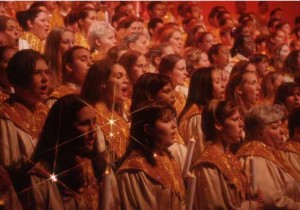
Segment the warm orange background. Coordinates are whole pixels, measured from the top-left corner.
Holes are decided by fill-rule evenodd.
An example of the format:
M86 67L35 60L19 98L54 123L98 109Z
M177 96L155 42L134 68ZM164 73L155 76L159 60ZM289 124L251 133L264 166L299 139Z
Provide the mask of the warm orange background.
M268 1L269 5L269 13L273 9L277 7L278 7L282 8L284 17L284 19L288 21L293 29L294 25L294 18L298 15L300 15L300 1L293 1L295 2L287 1ZM203 11L204 20L207 24L207 18L210 11L212 7L218 5L222 5L226 7L228 11L232 14L235 14L235 1L225 1L227 2L221 1L215 1L211 2L205 1L200 1L202 2L197 2ZM257 13L258 11L258 1L248 1L246 2L247 8L247 12L252 12Z

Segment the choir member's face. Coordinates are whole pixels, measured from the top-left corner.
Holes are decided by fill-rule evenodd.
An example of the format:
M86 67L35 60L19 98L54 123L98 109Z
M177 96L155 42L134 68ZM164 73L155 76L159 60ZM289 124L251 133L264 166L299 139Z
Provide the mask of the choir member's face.
M281 49L280 50L279 55L279 59L282 61L284 61L290 52L289 46L287 45L283 45Z
M264 77L265 76L269 73L269 64L267 60L265 59L264 59L259 63L257 64L257 68L256 68L259 75Z
M218 53L214 56L215 60L215 64L222 67L226 67L228 65L230 56L230 52L228 48L224 45L223 46L222 45L218 51Z
M81 139L79 140L78 141L79 145L78 146L78 150L84 152L89 152L93 150L95 144L96 138L96 132L97 124L96 115L95 111L91 108L87 106L84 106L77 114L77 118L75 122L74 123L74 127L77 132L76 133L77 137Z
M252 37L250 36L246 36L248 37L244 37L244 43L241 50L242 51L246 54L248 55L252 55L256 50L256 48L255 43Z
M297 108L298 110L300 107L300 88L295 88L292 92L292 94L285 99L285 104L289 113L290 113L295 109Z
M49 18L48 13L43 11L43 12L38 13L37 17L32 21L28 20L29 31L36 35L39 39L44 40L47 38L49 30Z
M6 24L6 26L5 31L4 31L7 36L8 34L9 41L11 41L13 46L14 46L18 43L19 35L20 37L19 27L16 21L12 20L8 20Z
M174 91L172 88L171 83L166 84L161 90L159 90L156 96L155 101L159 102L163 102L162 101L167 103L171 105L174 105L175 101L176 101Z
M132 49L145 55L146 54L148 53L149 49L149 42L148 38L144 35L142 35L135 41L137 42L135 42L130 45Z
M262 132L261 137L262 141L267 145L272 147L276 147L278 148L284 143L283 130L281 125L281 121L276 121L265 125L265 126Z
M209 52L208 51L212 46L214 43L214 38L212 34L207 34L203 39L203 41L201 45L203 51L204 50L205 52Z
M184 46L184 42L182 37L182 33L179 31L174 31L172 35L168 41L167 45L168 44L171 45L173 48L174 52L180 55L183 53Z
M136 21L136 22L131 23L131 25L127 28L126 33L128 35L133 34L131 33L136 33L141 32L141 28L140 23Z
M198 64L196 64L195 68L208 67L211 65L207 55L204 51L203 53L201 53Z
M91 10L92 11L88 11L87 17L83 20L81 21L79 20L81 25L82 31L83 29L86 33L88 31L90 27L97 19L97 15L96 11Z
M74 37L72 32L70 31L66 31L62 33L62 35L60 43L60 51L61 55L65 55L64 54L66 51L74 46Z
M148 72L149 70L149 63L147 61L145 56L144 55L140 55L142 56L139 56L136 62L133 67L132 76L131 74L132 83L135 84L139 77L143 75L143 74Z
M72 73L73 79L77 85L81 86L83 83L87 73L92 64L90 52L86 49L77 49L73 54L73 60L72 64L67 64L67 65Z
M272 40L275 45L276 46L277 46L284 43L285 35L283 31L282 30L278 30L276 34L276 35Z
M7 14L6 15L7 9L7 2L0 2L0 15L6 16Z
M49 78L49 69L44 59L38 59L35 64L35 68L32 75L32 82L30 86L30 90L32 99L35 101L42 101L46 100L48 96Z
M214 99L218 99L220 100L224 99L225 86L223 80L222 82L221 72L219 70L215 70L211 73L213 88L213 97Z
M164 148L166 148L170 146L174 143L176 132L176 120L175 116L167 115L156 121L152 133L157 144L163 147Z
M109 49L113 47L117 44L115 34L116 33L112 30L107 30L107 33L103 34L105 35L99 39L101 44L100 48L105 52L109 50Z
M243 81L241 86L241 90L239 94L241 94L243 100L245 104L256 105L259 99L260 93L261 88L259 83L258 83L256 74L250 72L243 74Z
M288 34L288 36L291 32L291 28L289 24L287 22L286 24L282 26L282 30L286 33L284 34Z
M240 141L243 137L243 130L244 124L238 111L236 110L232 115L225 119L224 123L221 127L222 130L221 131L222 134L225 138L227 142L224 143L231 144L235 144L240 142Z
M107 90L106 96L107 95L109 101L111 102L116 101L114 102L120 103L124 102L128 96L129 92L128 91L128 78L127 74L125 70L122 65L116 64L112 67L106 86Z
M165 15L167 11L166 5L164 4L156 4L152 10L150 11L152 19L153 18L163 18Z
M243 27L242 31L242 35L245 35L250 36L251 35L250 28L246 26L247 27Z
M186 63L184 59L182 59L178 61L177 62L175 65L173 70L168 73L168 75L171 79L173 86L176 87L178 85L184 85L186 79L188 75L186 67Z

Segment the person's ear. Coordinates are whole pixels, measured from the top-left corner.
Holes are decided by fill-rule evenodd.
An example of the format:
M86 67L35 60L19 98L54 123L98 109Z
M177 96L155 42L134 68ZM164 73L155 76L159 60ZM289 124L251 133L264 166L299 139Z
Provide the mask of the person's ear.
M217 120L214 124L214 125L216 129L216 130L221 131L223 130L223 125L218 121Z
M100 48L102 45L101 41L98 37L95 41L96 46Z
M31 20L27 20L27 25L29 29L33 28L33 22Z
M71 73L73 71L72 67L73 66L69 63L66 64L66 69L68 73Z
M84 20L83 19L79 19L78 21L78 25L80 28L83 24L84 26Z
M149 30L150 35L153 35L154 33L154 31L151 27Z
M161 60L159 56L155 56L157 57L154 57L154 64L157 66L159 66Z
M235 93L239 95L243 94L242 93L242 89L241 86L237 86L235 89Z

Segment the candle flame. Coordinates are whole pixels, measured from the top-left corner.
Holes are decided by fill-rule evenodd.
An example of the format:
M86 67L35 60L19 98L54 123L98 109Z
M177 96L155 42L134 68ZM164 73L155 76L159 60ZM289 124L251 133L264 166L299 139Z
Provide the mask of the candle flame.
M51 174L50 176L50 180L53 182L57 182L57 178L55 174Z

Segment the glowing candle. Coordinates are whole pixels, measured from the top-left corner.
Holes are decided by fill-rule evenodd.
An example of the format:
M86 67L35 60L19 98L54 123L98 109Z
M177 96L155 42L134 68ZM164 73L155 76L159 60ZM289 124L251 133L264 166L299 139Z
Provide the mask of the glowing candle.
M110 190L111 186L111 179L110 174L108 169L107 168L104 174L104 187L103 191L102 208L100 209L105 210L109 210L110 196L109 196L111 189Z
M191 210L193 209L194 197L196 184L196 180L197 178L193 175L191 175L188 179L187 195L186 210Z
M188 147L187 151L187 155L185 161L183 171L183 176L186 176L188 173L190 169L190 166L192 157L195 144L195 139L191 138L193 139L189 139Z
M109 121L109 124L112 125L113 125L115 121L114 121L112 117Z
M57 182L57 178L55 174L51 174L53 175L50 175L50 180L53 182Z
M5 208L5 204L4 197L3 199L1 195L0 200L0 210L4 210Z
M139 17L140 15L140 1L137 1L136 4L136 16Z

